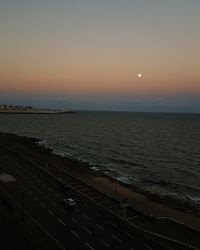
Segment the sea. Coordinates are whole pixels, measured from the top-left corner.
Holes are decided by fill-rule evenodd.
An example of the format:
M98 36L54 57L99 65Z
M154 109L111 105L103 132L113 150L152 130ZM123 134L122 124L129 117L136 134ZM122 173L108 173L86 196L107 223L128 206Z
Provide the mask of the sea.
M104 173L120 181L134 186L142 190L161 196L170 196L175 198L188 200L200 206L200 114L156 113L118 112L108 112L79 111L69 114L0 114L0 132L7 132L30 137L38 137L46 147L52 148L54 153L88 162L93 169Z

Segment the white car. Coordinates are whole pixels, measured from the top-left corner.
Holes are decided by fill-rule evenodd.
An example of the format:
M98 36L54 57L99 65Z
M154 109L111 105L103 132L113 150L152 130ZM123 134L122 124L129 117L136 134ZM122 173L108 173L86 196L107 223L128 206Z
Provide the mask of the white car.
M63 204L66 206L72 207L76 206L76 201L71 198L65 198L67 199L63 199Z

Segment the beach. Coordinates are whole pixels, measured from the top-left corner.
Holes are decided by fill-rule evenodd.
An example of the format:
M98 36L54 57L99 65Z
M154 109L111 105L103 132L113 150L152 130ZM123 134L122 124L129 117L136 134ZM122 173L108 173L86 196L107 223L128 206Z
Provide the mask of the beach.
M87 167L87 163L53 154L51 149L46 148L40 144L40 140L36 138L31 138L23 137L11 134L0 133L0 150L3 147L8 148L19 154L29 157L29 159L34 158L40 159L46 165L50 164L55 165L67 173L78 178L84 182L92 186L96 189L101 191L107 194L111 197L113 197L120 201L125 198L128 198L129 204L140 211L148 215L152 214L151 215L159 217L168 217L185 224L196 229L200 229L200 218L198 214L194 214L194 211L183 212L183 207L182 209L178 203L176 209L165 205L162 200L157 197L152 197L139 192L132 187L119 182L117 182L113 179L99 172L92 170L89 165Z

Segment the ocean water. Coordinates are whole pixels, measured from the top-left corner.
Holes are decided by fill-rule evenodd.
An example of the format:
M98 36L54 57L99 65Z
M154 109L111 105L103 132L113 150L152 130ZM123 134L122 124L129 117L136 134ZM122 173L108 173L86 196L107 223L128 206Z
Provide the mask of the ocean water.
M194 202L200 204L200 114L178 114L156 113L112 112L78 112L73 114L45 115L29 115L17 114L0 115L0 131L14 133L27 136L40 138L44 144L53 149L55 153L73 157L98 165L97 169L115 178L143 189L161 195L168 195L184 199L189 199Z

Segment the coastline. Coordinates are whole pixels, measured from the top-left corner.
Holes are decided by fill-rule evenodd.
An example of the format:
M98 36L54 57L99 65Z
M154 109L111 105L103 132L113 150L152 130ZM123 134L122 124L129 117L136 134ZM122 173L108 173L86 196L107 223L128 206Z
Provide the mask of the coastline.
M70 114L75 112L70 110L68 111L61 111L49 110L45 111L41 110L40 112L40 110L26 111L8 110L4 110L6 111L0 110L0 114L34 114L32 115L37 114Z
M78 172L77 171L83 170L79 176L79 178L85 177L85 173L92 176L96 180L91 184L94 185L98 183L96 182L102 183L107 183L107 188L104 189L103 192L106 192L107 189L109 189L111 195L115 193L115 187L116 183L121 188L127 189L127 191L133 192L139 196L137 197L143 197L143 199L153 202L157 202L171 209L174 209L187 214L193 215L200 218L200 208L197 203L192 202L188 199L178 199L177 197L173 197L169 195L162 196L151 192L142 188L127 182L119 178L117 179L113 176L108 174L109 170L103 171L99 165L90 163L89 162L74 158L70 156L64 156L61 154L53 152L55 150L48 147L43 141L38 138L32 138L38 140L38 144L46 150L51 152L52 154L71 162L73 162L73 166L70 171L76 176ZM165 217L164 213L159 213L155 212L155 215ZM132 205L136 208L143 211L139 206L138 208L137 203ZM146 214L151 214L152 211L147 210ZM118 197L120 200L120 188L117 193L119 193ZM67 172L67 168L61 169ZM98 187L103 187L100 183ZM121 197L124 197L123 191Z
M12 145L13 148L15 148L17 144L21 148L21 152L27 152L35 154L42 159L50 164L53 164L70 174L81 179L85 182L96 187L96 188L113 195L117 194L117 199L128 198L131 205L135 208L147 214L152 214L155 216L168 217L181 222L193 228L200 229L200 217L198 217L199 214L192 211L188 210L188 207L182 209L185 211L181 211L180 208L181 204L176 202L172 203L175 207L173 208L168 206L162 203L168 202L168 200L163 200L158 197L152 195L147 192L143 192L135 187L125 184L119 181L117 183L113 178L106 175L98 171L91 169L91 165L85 162L73 159L69 157L63 157L52 153L52 149L47 148L42 144L40 139L34 138L29 138L16 135L12 134L0 133L1 140L1 144Z

